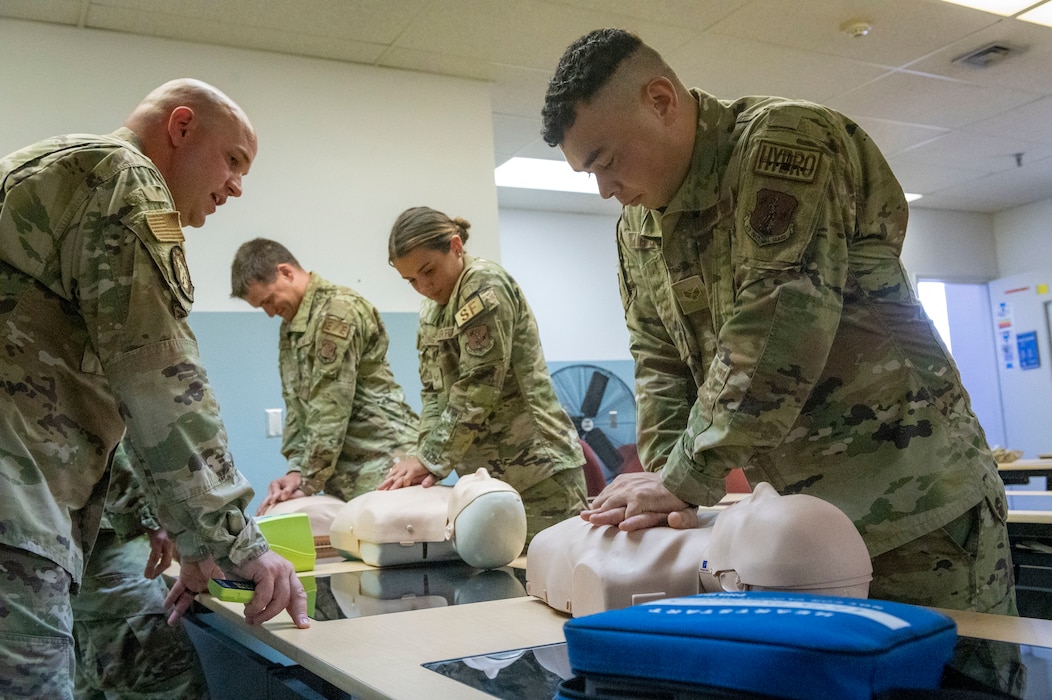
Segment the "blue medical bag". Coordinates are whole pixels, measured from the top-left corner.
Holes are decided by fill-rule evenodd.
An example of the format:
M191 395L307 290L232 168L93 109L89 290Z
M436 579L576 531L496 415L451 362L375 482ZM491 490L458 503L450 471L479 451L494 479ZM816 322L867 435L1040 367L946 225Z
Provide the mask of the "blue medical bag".
M688 697L727 697L866 700L890 688L937 689L957 640L956 625L949 617L926 608L884 601L788 593L747 591L673 598L573 619L564 625L570 664L578 678L565 684L561 698Z

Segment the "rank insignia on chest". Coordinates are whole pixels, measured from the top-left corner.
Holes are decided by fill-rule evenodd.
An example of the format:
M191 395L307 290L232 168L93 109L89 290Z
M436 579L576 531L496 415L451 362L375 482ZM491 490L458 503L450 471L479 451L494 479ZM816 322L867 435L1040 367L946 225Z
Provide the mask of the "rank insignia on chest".
M706 292L700 276L695 275L672 284L672 288L682 312L688 314L707 308L708 304Z
M474 296L458 310L455 315L456 326L461 327L470 320L486 309L485 304L479 296Z
M793 215L798 205L797 199L790 194L768 189L761 189L756 192L755 206L745 222L745 227L749 234L758 245L765 245L782 242L788 239L792 232Z
M818 150L761 140L753 168L755 174L808 183L814 183L821 160L821 154Z
M337 316L327 315L324 319L321 328L322 332L342 338L348 338L350 331L350 324Z

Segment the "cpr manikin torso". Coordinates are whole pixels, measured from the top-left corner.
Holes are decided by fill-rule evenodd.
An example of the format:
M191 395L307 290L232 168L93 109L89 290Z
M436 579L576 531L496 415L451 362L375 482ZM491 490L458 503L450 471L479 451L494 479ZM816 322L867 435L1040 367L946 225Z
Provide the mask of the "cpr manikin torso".
M507 564L520 554L525 543L526 529L525 511L520 496L510 485L490 477L484 468L461 478L453 486L409 487L386 491L374 491L357 497L346 504L332 523L330 537L333 547L347 558L359 558L374 566L388 566L457 559L479 568L496 568Z
M527 592L546 601L550 606L578 617L656 599L727 590L790 590L866 598L872 568L864 542L849 518L835 506L815 497L803 495L780 496L768 483L759 483L750 495L722 511L700 510L702 527L682 531L666 527L624 532L614 527L594 526L579 518L572 518L540 532L531 543L527 559Z

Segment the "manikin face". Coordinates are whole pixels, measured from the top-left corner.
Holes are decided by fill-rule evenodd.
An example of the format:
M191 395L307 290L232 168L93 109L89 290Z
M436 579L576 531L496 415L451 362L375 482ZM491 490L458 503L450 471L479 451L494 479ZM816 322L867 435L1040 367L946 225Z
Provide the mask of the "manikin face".
M447 304L464 267L463 254L463 244L459 236L455 235L450 238L450 250L445 252L424 247L417 247L403 256L392 261L393 266L405 280L409 282L417 292L441 305Z
M230 197L239 197L242 192L242 177L247 174L257 151L256 138L250 126L234 115L217 116L210 125L192 117L183 127L184 134L175 150L164 176L173 197L183 226L200 227L210 215Z
M303 294L294 284L294 276L289 265L280 264L274 281L267 283L256 282L248 286L245 299L252 307L263 309L269 317L280 316L285 322L291 322L295 317L303 298Z
M652 95L643 90L641 98L625 100L604 87L591 102L578 104L573 125L566 131L560 147L572 170L594 174L602 198L615 198L623 205L639 205L652 209L663 207L672 199L683 180L686 171L669 165L684 158L672 159L667 152L669 113L666 96Z

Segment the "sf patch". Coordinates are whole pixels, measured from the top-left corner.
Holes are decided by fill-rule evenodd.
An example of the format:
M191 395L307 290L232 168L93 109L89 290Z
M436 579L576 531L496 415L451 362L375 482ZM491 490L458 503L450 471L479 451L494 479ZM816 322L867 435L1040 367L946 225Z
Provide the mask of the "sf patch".
M456 312L454 317L457 328L461 327L473 318L486 309L486 305L478 295L475 295Z
M761 139L753 167L754 174L813 184L817 175L821 160L822 153L815 149L788 145Z
M466 339L466 349L471 355L482 356L494 347L494 341L487 324L483 323L470 327L463 332Z
M793 231L793 215L798 206L798 200L790 194L765 188L756 191L754 208L746 218L745 227L751 238L760 246L783 242L789 238Z
M194 287L191 280L188 267L183 249L178 245L172 247L170 254L170 264L173 277L177 284L180 291L187 300L193 302Z

